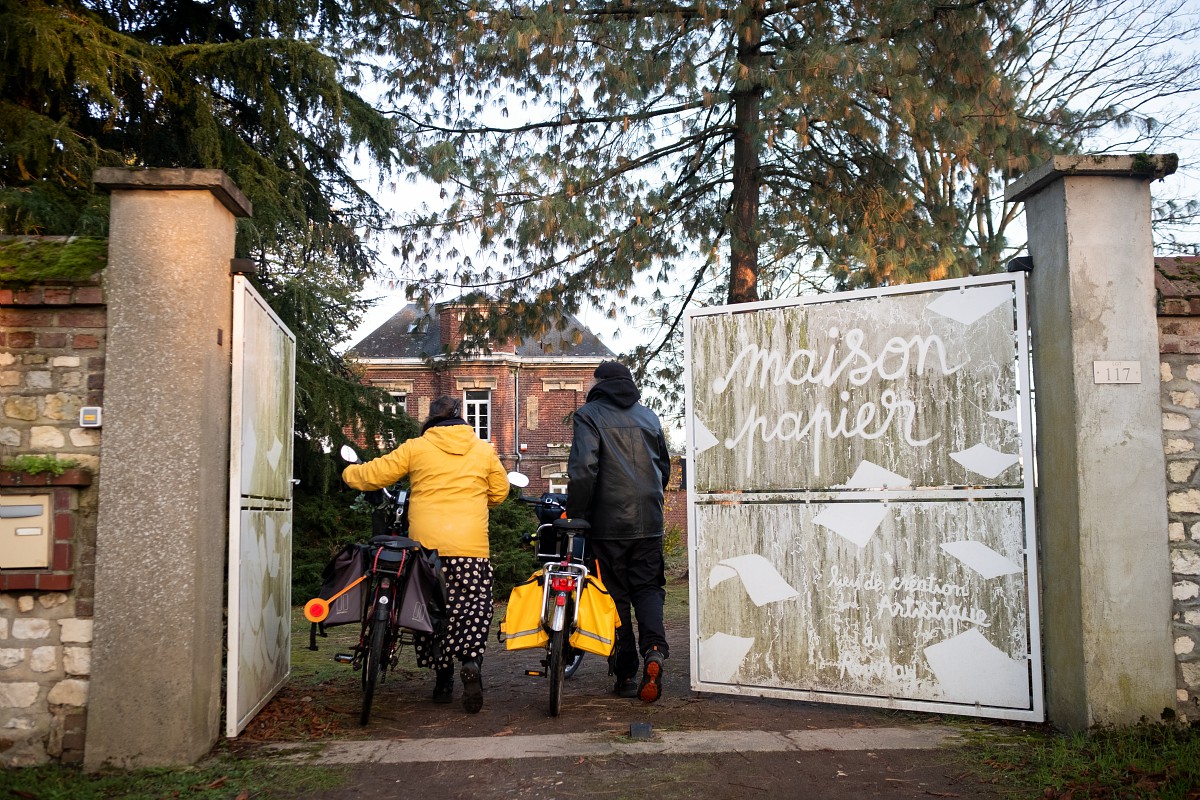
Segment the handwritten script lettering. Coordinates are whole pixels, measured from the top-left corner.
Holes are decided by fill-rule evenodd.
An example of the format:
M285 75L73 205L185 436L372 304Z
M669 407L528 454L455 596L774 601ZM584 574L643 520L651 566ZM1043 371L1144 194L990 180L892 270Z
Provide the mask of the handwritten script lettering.
M878 608L877 618L909 618L971 623L982 628L990 627L987 613L982 609L954 604L943 604L940 599L920 600L913 595L908 595L899 600L882 599Z
M886 580L877 571L848 575L842 574L834 564L824 585L840 592L873 592L881 595L878 601L876 618L913 618L972 623L981 627L991 627L985 610L963 604L970 596L969 586L939 579L933 575L922 576L913 574L898 575ZM843 602L845 608L857 607L857 603L846 598ZM903 597L895 600L891 595L903 592Z
M829 338L836 343L823 356L815 350L798 349L785 356L750 343L739 352L725 376L714 381L712 387L715 394L721 394L732 384L739 370L745 368L742 385L748 388L757 381L760 388L772 385L819 385L830 387L844 375L851 386L865 386L875 376L882 380L894 380L910 372L910 364L915 363L911 373L922 376L932 360L942 376L953 374L966 365L948 366L945 346L940 336L932 335L924 337L915 335L908 340L895 336L885 343L881 353L875 356L863 349L864 331L856 328L848 330L841 338L847 352L839 358L836 342L840 332L835 328L829 331Z
M920 376L929 371L951 376L966 364L949 365L944 341L937 335L889 338L877 355L864 348L865 333L856 327L841 333L835 327L827 332L832 343L826 352L801 348L788 353L777 353L752 343L744 347L735 357L727 373L712 382L712 391L718 395L739 383L743 388L791 385L831 387L839 381L850 387L861 387L873 381L892 381L909 374ZM813 469L820 474L820 454L823 440L848 439L875 440L898 428L908 444L922 448L938 438L939 434L920 439L913 433L917 417L917 404L888 387L874 400L851 407L851 394L843 389L839 395L842 406L831 410L821 400L802 409L786 410L773 418L759 413L757 404L752 405L736 434L725 439L727 450L757 436L762 442L811 440L813 447ZM753 456L746 461L747 475L752 474Z
M750 411L737 434L725 440L726 449L733 449L746 437L754 434L756 430L763 441L800 441L812 435L814 472L819 475L822 434L825 439L850 438L873 440L884 436L898 420L906 442L915 446L924 446L937 439L938 435L923 439L915 438L912 430L917 414L917 406L912 401L901 400L892 389L882 391L879 403L867 402L859 406L852 424L849 419L849 406L842 406L835 421L833 413L819 402L812 406L806 422L802 411L783 412L771 423L766 415L757 414L757 405L751 406ZM747 461L747 474L751 473L754 461L751 456Z

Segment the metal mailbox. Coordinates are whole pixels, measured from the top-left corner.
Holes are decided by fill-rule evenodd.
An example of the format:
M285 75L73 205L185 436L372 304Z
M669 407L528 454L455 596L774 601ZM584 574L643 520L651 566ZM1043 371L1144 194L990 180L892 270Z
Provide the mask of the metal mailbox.
M0 568L7 569L38 568L48 568L50 564L52 541L49 508L50 494L0 496Z

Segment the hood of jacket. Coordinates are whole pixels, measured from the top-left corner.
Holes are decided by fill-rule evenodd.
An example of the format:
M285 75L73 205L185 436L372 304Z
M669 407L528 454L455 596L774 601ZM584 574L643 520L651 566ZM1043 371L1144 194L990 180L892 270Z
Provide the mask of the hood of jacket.
M601 380L590 389L586 398L588 402L595 400L606 400L621 408L630 408L640 400L640 393L632 379L621 377L614 377Z
M442 451L454 455L462 455L468 452L480 440L474 428L465 422L450 420L444 423L440 423L428 429L421 437Z

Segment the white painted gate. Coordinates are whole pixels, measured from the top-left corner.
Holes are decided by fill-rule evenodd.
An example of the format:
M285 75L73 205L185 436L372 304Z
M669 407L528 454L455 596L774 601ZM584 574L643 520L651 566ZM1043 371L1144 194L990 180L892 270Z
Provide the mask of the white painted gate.
M691 311L686 320L692 686L695 690L1040 721L1044 712L1038 606L1030 393L1024 274L1011 274Z
M245 278L236 275L234 283L233 361L230 474L228 655L226 677L226 736L236 737L285 682L290 672L293 423L295 359L295 338Z

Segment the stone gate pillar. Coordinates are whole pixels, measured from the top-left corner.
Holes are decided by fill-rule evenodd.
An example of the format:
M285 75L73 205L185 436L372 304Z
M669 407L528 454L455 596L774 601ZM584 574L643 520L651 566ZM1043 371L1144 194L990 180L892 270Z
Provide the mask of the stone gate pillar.
M1007 187L1006 200L1024 202L1032 269L1029 285L1033 354L1042 604L1048 712L1052 722L1070 730L1159 719L1163 709L1175 707L1175 678L1171 631L1171 571L1168 557L1165 471L1161 432L1158 354L1149 182L1175 172L1176 156L1058 156Z
M137 767L194 763L210 749L219 734L223 648L223 583L227 542L232 284L229 261L234 255L236 217L250 215L250 204L222 171L163 169L143 170L99 169L94 176L95 185L112 192L107 280L109 306L102 461L96 552L94 644L84 763L91 770L102 766Z

